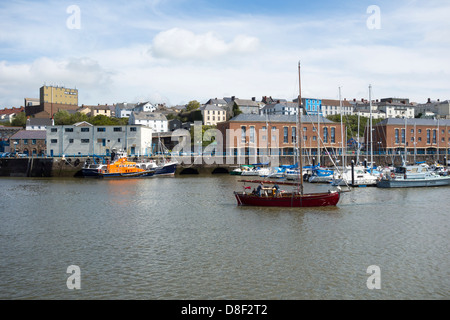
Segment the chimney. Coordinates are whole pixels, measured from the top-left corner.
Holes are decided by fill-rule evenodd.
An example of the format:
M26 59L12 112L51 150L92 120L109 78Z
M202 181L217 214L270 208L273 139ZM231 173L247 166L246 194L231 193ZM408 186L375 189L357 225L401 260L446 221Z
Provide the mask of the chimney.
M232 101L235 101L235 96L233 96L231 97Z
M252 97L252 101L256 101L256 97Z
M428 98L428 102L426 103L431 103L431 98Z

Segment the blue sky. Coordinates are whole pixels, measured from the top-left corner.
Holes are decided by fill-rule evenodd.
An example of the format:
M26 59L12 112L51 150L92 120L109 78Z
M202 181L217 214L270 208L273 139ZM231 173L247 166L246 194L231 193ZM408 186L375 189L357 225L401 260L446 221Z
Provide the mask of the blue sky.
M88 104L149 101L154 103L165 102L171 105L186 103L194 99L204 103L210 98L229 96L244 98L270 96L289 99L295 98L298 93L297 62L302 62L302 96L321 98L338 98L338 88L342 87L343 98L352 99L368 98L368 84L373 86L372 96L376 99L387 97L404 97L421 103L428 98L445 100L450 98L450 60L447 56L450 45L450 4L448 0L348 1L266 1L205 0L87 1L0 1L0 108L22 105L25 97L39 97L39 88L44 84L79 88L79 104ZM367 10L374 4L379 11Z

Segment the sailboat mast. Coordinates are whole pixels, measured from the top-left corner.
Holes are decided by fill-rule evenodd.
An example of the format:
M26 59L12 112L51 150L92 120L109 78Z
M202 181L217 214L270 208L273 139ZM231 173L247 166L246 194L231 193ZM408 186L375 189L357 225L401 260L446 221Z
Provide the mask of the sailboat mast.
M302 151L303 131L299 129L303 128L302 127L302 112L301 108L302 104L301 97L301 67L300 62L299 60L298 66L299 86L298 107L298 120L299 126L298 133L298 137L300 140L298 146L299 144L299 163L300 181L299 190L301 195L303 195L303 170ZM302 132L301 134L299 133Z
M341 130L342 152L342 161L343 171L346 165L345 161L344 144L343 124L343 110L341 94L341 87L339 87L339 99L340 103L341 123Z
M373 139L372 120L372 102L371 91L372 87L373 86L369 85L369 99L370 117L370 143L371 161L371 171L369 172L372 172L373 164L374 166L373 159Z

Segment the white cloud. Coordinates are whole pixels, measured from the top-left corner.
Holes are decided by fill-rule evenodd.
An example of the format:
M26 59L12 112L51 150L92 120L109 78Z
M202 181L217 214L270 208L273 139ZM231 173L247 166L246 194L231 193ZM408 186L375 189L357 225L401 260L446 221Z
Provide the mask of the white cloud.
M179 28L174 28L161 32L155 36L153 40L151 52L154 57L172 59L192 59L196 60L209 59L229 55L250 53L256 51L259 45L259 41L257 38L244 35L238 35L230 42L226 42L213 32L209 32L201 34L196 34L188 30Z

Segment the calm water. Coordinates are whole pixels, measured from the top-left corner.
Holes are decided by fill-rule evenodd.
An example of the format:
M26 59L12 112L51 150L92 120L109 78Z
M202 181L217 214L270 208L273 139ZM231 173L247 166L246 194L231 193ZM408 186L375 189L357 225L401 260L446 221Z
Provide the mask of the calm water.
M450 187L423 189L389 190L373 188L360 188L344 195L337 208L301 209L254 208L238 207L231 192L242 189L235 176L222 175L147 179L143 180L111 181L92 179L42 179L0 178L0 299L268 299L272 300L311 299L450 299L450 240L449 227ZM66 282L70 274L65 272L70 264L81 268L81 290L68 290ZM381 290L369 290L366 284L368 277L367 268L372 265L379 266L381 271ZM329 186L306 184L306 190L326 190Z

